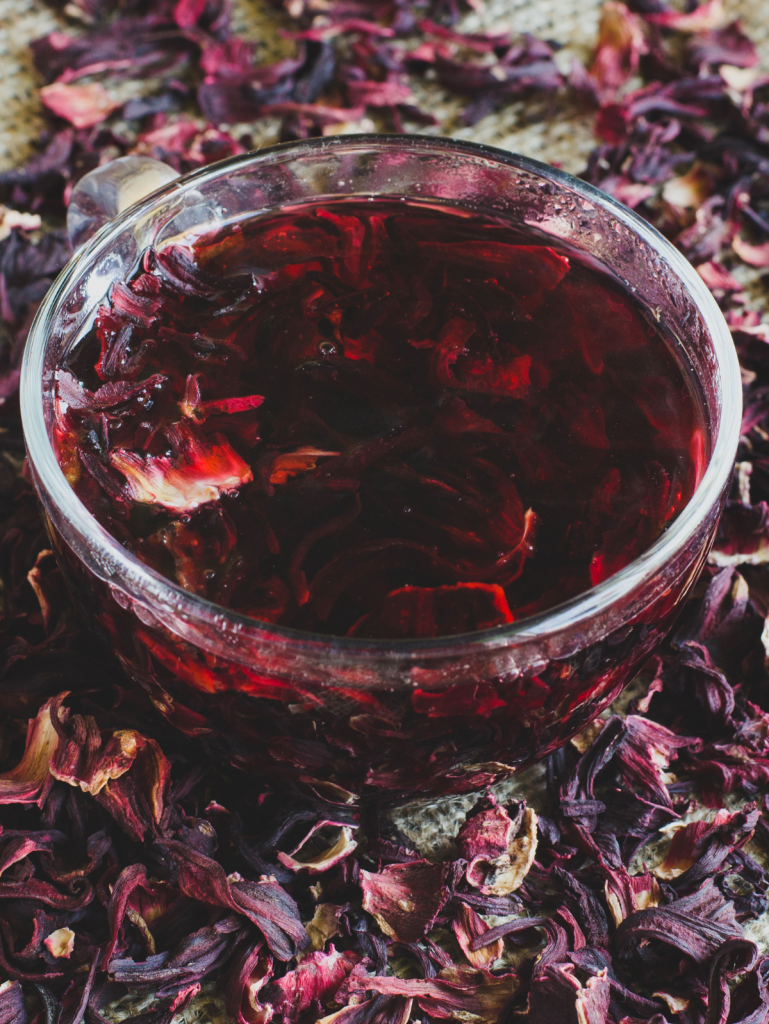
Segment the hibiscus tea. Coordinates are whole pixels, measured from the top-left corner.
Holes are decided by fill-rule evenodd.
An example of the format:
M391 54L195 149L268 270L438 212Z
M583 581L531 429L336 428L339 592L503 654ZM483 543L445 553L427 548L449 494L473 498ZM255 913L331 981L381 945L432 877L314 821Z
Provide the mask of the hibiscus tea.
M394 203L339 201L242 223L216 236L145 253L131 280L114 286L91 331L58 374L58 441L61 463L86 507L147 564L199 596L267 622L335 636L405 639L471 632L509 623L559 604L625 567L652 543L688 502L706 459L706 439L693 386L658 329L614 282L548 246L521 239L509 227L451 210Z
M128 279L115 283L86 331L55 375L55 444L63 471L85 505L112 535L154 570L207 601L262 622L329 637L406 641L470 634L530 618L590 589L631 563L668 528L688 502L708 462L710 441L696 386L679 353L651 315L612 277L535 234L446 205L378 199L341 199L290 208L145 250ZM475 679L440 690L378 695L341 687L332 701L293 678L264 676L195 649L156 623L98 609L113 647L167 717L196 736L225 731L233 760L248 767L346 787L436 791L474 788L557 745L604 706L631 664L639 664L665 631L679 595L671 592L656 610L603 650L581 651L574 665L557 667L570 688L554 690L545 671L529 679Z

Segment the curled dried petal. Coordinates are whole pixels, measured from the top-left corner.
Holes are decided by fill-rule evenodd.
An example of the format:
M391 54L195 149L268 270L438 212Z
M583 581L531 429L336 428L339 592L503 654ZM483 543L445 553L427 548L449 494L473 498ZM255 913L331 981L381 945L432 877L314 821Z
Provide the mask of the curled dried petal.
M42 802L51 781L49 769L51 759L59 744L59 738L52 721L52 709L59 698L50 700L41 708L36 717L28 722L25 750L21 760L16 767L0 776L0 804L25 803Z
M478 802L457 836L457 843L468 863L466 874L467 881L485 895L505 896L521 886L533 862L537 847L537 814L523 804L518 807L515 820L511 819L507 809L499 805L493 796L489 795Z
M354 826L334 821L324 820L315 824L311 830L289 855L279 850L278 858L284 866L295 872L304 871L312 875L321 873L329 869L347 857L356 849L358 844L353 838ZM312 841L318 832L329 828L339 828L338 836L332 844L324 849L311 851L305 847L316 845ZM296 856L304 851L305 856Z
M473 942L481 937L489 929L475 911L465 903L461 901L457 915L452 926L459 945L472 966L480 970L489 969L502 954L504 945L502 937L497 939L484 946L474 949Z
M575 975L574 964L560 964L547 966L532 982L527 1019L531 1024L551 1024L556 1021L566 1024L605 1024L609 1008L610 992L610 982L605 969L587 980L584 985Z

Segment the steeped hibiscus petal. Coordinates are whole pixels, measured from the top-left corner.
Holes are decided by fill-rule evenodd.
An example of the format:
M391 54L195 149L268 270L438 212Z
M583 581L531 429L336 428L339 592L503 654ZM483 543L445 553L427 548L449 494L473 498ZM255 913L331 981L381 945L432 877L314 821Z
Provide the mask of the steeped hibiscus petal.
M270 485L281 485L298 475L315 469L319 459L324 458L338 457L341 453L333 451L325 451L309 446L299 448L295 451L278 454L269 460L269 474L268 479Z
M451 634L458 634L496 627L514 621L503 588L497 584L461 583L454 586L435 587L403 587L388 594L377 609L358 620L349 631L349 635L373 638L402 637L432 637Z
M133 382L126 381L108 382L94 392L87 389L71 374L60 369L56 374L58 386L57 398L60 405L78 410L101 411L115 407L141 395L146 397L154 389L160 387L167 378L161 374L154 374L145 380Z
M470 262L490 275L501 278L514 292L523 312L530 314L540 305L547 293L557 287L570 269L569 259L549 247L517 245L489 240L470 240L457 243L448 243L433 241L419 241L420 252L427 256L438 257L447 261Z
M216 435L210 440L197 436L187 424L175 424L166 431L175 452L172 456L142 456L128 450L116 449L109 456L111 464L125 476L128 495L133 501L148 504L158 504L171 511L181 513L191 511L252 480L253 476L251 469L223 436Z

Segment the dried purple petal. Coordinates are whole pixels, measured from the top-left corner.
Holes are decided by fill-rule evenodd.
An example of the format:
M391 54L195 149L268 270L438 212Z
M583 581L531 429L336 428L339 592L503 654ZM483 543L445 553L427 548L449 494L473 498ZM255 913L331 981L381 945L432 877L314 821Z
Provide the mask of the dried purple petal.
M222 867L215 861L175 841L163 843L165 849L177 864L179 889L193 899L198 899L245 916L260 929L271 952L280 960L288 960L309 943L295 901L274 881L264 878L258 882L250 882L238 877L227 877Z
M548 965L533 981L529 997L527 1020L534 1024L549 1024L554 1021L562 1021L566 1024L605 1024L609 1007L610 983L605 970L587 980L584 985L576 976L574 964Z
M742 931L735 918L732 904L724 899L715 887L712 879L707 879L697 891L663 906L635 911L619 925L616 935L617 949L620 956L627 957L641 950L641 943L657 943L673 949L700 964L708 963L724 943L733 938L740 938Z
M24 994L21 984L17 981L8 980L0 984L0 1024L26 1024L29 1020L25 1003Z

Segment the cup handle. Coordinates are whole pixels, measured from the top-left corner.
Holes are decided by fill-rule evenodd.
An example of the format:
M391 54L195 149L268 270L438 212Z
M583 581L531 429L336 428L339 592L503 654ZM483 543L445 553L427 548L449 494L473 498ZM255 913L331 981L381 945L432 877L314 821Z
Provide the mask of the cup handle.
M80 179L71 192L66 223L68 237L74 250L78 249L94 235L100 228L126 209L146 196L179 177L179 173L165 163L146 156L128 155L113 160L92 170Z

